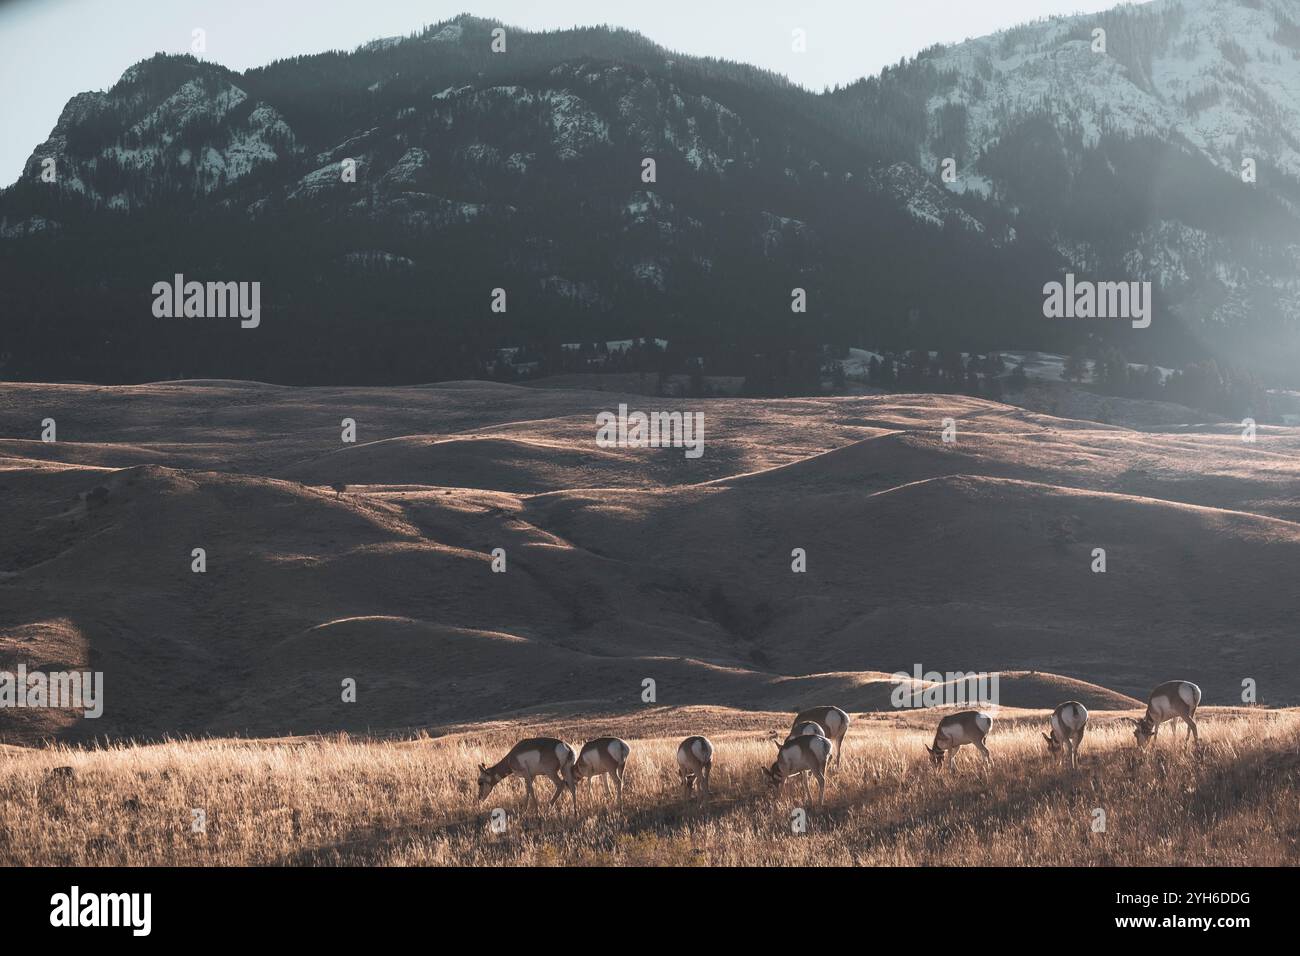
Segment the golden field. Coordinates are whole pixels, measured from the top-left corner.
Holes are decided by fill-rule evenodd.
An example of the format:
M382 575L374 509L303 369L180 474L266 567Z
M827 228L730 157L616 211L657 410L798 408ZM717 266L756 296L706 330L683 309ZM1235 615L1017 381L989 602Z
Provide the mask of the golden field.
M1048 712L1002 709L988 740L996 765L986 769L972 748L963 748L952 771L934 771L922 750L938 716L922 712L855 715L839 770L831 773L825 807L808 807L806 833L794 833L790 822L805 802L796 781L775 797L758 772L774 753L769 732L786 728L791 715L692 707L651 708L637 715L500 722L390 740L339 736L269 740L199 739L101 749L4 747L0 754L0 864L9 865L714 865L1016 865L1279 865L1300 863L1300 712L1203 707L1199 751L1163 729L1154 747L1139 753L1119 712L1094 713L1077 773L1048 758L1040 737ZM598 780L581 786L576 820L567 801L524 818L522 783L508 778L482 804L475 800L476 765L498 760L516 739L546 732L575 743L605 733L620 734L632 744L624 815L617 814ZM695 731L708 734L716 746L712 799L707 806L684 802L673 757L678 740ZM505 832L493 833L488 816L495 806L508 811ZM193 832L194 809L206 812L206 832ZM1105 833L1093 832L1096 809L1105 811ZM537 792L544 805L553 788L539 779Z

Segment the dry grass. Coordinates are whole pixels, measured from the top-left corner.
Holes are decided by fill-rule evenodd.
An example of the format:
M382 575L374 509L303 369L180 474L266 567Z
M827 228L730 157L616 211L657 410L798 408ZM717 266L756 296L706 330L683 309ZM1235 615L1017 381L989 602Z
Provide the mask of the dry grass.
M509 779L482 804L475 802L474 769L480 760L496 760L514 738L542 728L516 725L418 740L292 739L273 741L206 740L93 750L8 748L0 759L0 863L8 865L260 865L293 864L440 865L1271 865L1300 863L1300 715L1293 711L1203 711L1200 752L1161 735L1157 749L1137 755L1130 733L1110 715L1096 715L1076 774L1044 758L1039 735L1046 715L1021 711L1000 716L989 742L998 764L986 770L967 747L951 773L931 772L922 752L933 714L860 718L851 730L842 768L832 776L825 807L809 809L806 834L792 833L791 812L804 801L797 783L775 800L762 784L757 770L773 753L762 728L783 726L788 715L745 714L695 709L657 712L652 721L623 718L563 730L621 732L633 745L624 818L610 810L600 784L583 786L576 823L565 808L522 819L522 784ZM676 781L674 751L680 736L710 726L715 744L714 800L706 807L685 804ZM498 805L510 812L505 833L491 833L487 814ZM206 810L206 833L192 833L192 808ZM1091 832L1095 807L1106 811L1106 833ZM49 772L60 765L75 768L71 778Z

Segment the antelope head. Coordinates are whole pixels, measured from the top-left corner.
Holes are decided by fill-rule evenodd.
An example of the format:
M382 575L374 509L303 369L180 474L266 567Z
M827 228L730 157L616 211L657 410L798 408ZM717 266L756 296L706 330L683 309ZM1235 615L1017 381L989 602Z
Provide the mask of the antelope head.
M1125 718L1135 723L1134 732L1137 744L1139 748L1146 744L1149 740L1156 736L1158 726L1150 720L1148 716L1144 716L1141 720L1136 720L1132 718Z
M764 775L773 787L779 787L784 779L783 775L780 769L779 761L775 761L770 767L761 768ZM774 735L772 741L779 753L782 749L784 745L783 741L776 735Z
M480 763L479 767L478 784L478 800L482 801L492 790L502 778L495 775L484 764Z
M944 751L936 746L926 746L925 748L930 757L932 765L937 766L942 766L944 759Z
M1063 745L1062 741L1057 740L1054 731L1050 734L1044 733L1042 735L1047 745L1048 751L1050 755L1057 755L1061 752Z

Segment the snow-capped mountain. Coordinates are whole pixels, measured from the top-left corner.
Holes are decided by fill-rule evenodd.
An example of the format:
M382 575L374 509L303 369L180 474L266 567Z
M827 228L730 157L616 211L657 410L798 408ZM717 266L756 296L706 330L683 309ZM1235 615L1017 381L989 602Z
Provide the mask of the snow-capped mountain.
M80 95L68 105L48 140L35 148L21 181L0 197L0 259L22 278L0 289L9 311L30 321L12 365L27 374L98 375L105 352L149 377L184 372L279 378L469 376L499 346L543 353L562 342L642 336L665 338L718 366L757 350L798 349L868 333L939 335L960 327L959 311L975 309L999 318L961 333L973 338L1030 327L1037 289L999 280L1013 264L978 217L980 202L947 192L905 160L877 155L837 127L824 99L752 67L674 55L625 30L583 29L536 35L510 28L507 53L491 52L493 22L462 16L419 33L341 53L299 58L240 74L189 57L157 56L134 66L109 91ZM250 350L208 326L161 324L148 312L150 285L179 272L201 280L261 280L268 350ZM509 293L504 311L488 311L494 289ZM807 292L807 312L791 309L796 288ZM47 255L54 242L90 255ZM195 355L194 336L210 336Z
M275 108L254 100L219 69L176 69L177 63L157 60L131 66L109 93L82 93L67 104L49 138L35 149L24 169L23 179L39 182L45 163L55 162L54 189L85 197L91 206L123 211L163 201L175 191L209 193L235 182L259 167L299 153L292 131Z
M1300 207L1300 38L1282 0L1165 0L1096 16L1055 19L923 54L906 64L830 94L812 94L751 66L676 55L624 30L578 29L536 34L509 28L506 53L491 50L493 21L466 16L343 52L301 57L241 73L188 57L157 56L134 66L108 91L75 96L0 203L0 306L17 318L6 373L95 377L117 362L143 378L183 372L303 380L473 375L482 355L507 344L542 353L565 341L658 335L720 366L756 351L797 350L819 345L1064 351L1087 337L1121 343L1131 359L1172 363L1213 354L1276 368L1295 358ZM148 311L150 283L182 272L206 280L262 280L265 317L257 350L215 326L160 325ZM1155 282L1162 318L1140 337L1123 325L1085 326L1044 320L1041 286L1066 271ZM493 289L509 292L507 311L487 311ZM806 291L807 312L791 309L794 289ZM1254 160L1256 182L1242 182L1243 160Z
M1085 146L1096 147L1103 135L1153 136L1187 145L1229 175L1237 175L1246 156L1294 178L1300 178L1300 69L1300 7L1289 0L1161 0L1137 7L1123 7L1109 13L1048 20L939 50L925 58L938 73L951 75L951 82L931 96L927 108L932 124L924 154L934 161L943 142L945 108L964 107L965 119L955 141L970 162L1014 125L1047 109L1063 123L1080 129Z
M912 72L923 77L925 124L916 162L924 170L935 170L947 156L956 159L955 191L973 191L1038 221L1068 261L1082 270L1120 271L1156 283L1186 325L1238 356L1264 357L1254 348L1242 349L1245 330L1256 326L1264 350L1300 335L1300 279L1296 268L1300 214L1300 6L1290 0L1161 0L1095 15L1051 19L922 54Z

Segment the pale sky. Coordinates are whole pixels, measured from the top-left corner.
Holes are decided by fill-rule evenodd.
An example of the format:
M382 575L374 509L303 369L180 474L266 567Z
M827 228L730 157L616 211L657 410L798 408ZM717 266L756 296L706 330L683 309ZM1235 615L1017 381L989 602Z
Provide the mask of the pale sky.
M157 52L188 53L194 28L206 30L207 58L239 71L287 56L355 47L377 37L400 35L464 12L533 30L605 23L636 30L671 50L743 61L777 71L812 90L854 81L937 42L957 42L1048 15L1092 12L1114 6L1115 0L671 0L405 0L12 0L0 2L0 185L14 182L34 147L47 137L66 101L78 92L110 88L128 66ZM803 55L791 52L791 30L806 30L808 49Z

